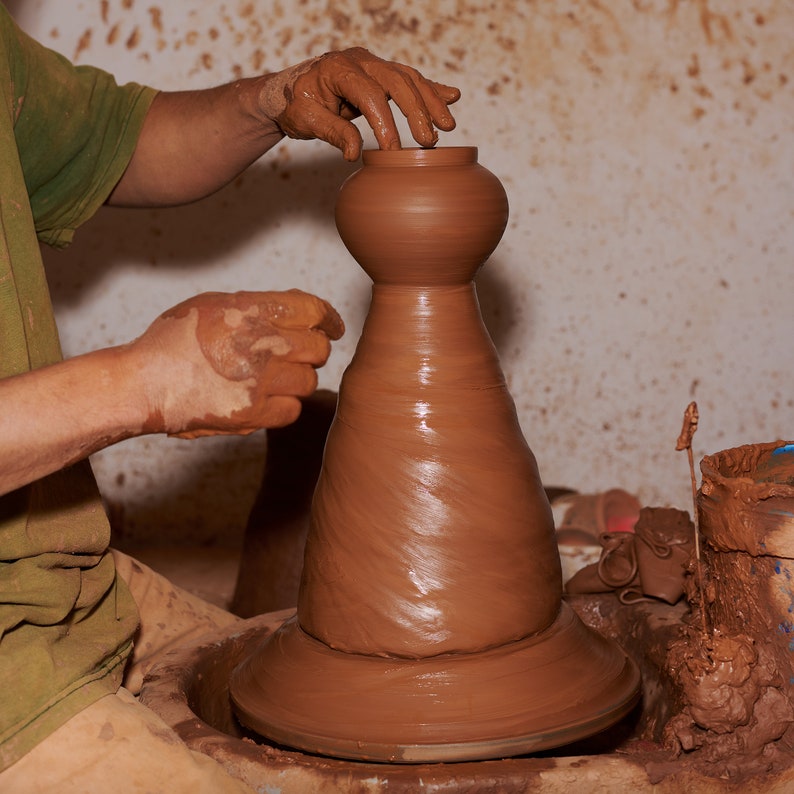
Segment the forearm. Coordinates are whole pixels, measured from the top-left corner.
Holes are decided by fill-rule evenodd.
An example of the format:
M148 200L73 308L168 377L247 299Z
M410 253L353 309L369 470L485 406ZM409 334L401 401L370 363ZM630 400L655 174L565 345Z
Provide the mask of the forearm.
M122 178L107 202L117 206L165 206L189 203L211 194L227 184L284 137L277 125L257 111L257 100L264 78L238 80L229 84L206 90L183 92L161 92L154 99L146 117L134 154Z
M145 404L140 397L140 389L134 382L134 373L126 367L125 348L112 348L87 354L47 367L0 381L0 489L0 493L6 493L73 463L115 442L140 434L145 431Z

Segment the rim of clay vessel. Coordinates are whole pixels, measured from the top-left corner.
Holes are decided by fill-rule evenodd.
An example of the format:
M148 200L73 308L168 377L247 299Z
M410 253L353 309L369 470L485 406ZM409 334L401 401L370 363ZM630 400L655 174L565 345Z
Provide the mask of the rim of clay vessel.
M382 166L435 166L458 165L478 162L478 148L474 146L458 146L454 147L426 148L412 147L395 150L369 149L363 151L363 161L365 165Z
M774 442L743 445L724 450L703 458L701 462L702 481L698 501L701 531L714 547L724 551L740 551L758 555L794 558L794 536L790 530L794 521L790 503L794 496L794 485L789 483L790 475L783 478L778 469L793 470L790 456L794 453L794 442L779 440Z
M768 478L770 472L774 470L775 458L779 455L792 452L794 448L794 441L777 440L772 442L748 444L730 448L705 456L701 462L701 472L707 477L721 483L740 481L751 483L758 492L769 490L782 490L794 495L794 487Z

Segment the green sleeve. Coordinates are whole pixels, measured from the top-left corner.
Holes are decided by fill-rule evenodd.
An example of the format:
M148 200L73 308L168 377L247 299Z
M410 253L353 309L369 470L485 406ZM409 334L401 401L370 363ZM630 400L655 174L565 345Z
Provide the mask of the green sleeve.
M145 115L156 91L136 84L118 85L111 75L96 68L73 65L62 56L42 46L23 33L0 6L0 24L11 27L4 36L13 76L15 119L14 132L38 236L41 241L59 247L69 244L76 228L93 215L104 202L122 175L132 155Z

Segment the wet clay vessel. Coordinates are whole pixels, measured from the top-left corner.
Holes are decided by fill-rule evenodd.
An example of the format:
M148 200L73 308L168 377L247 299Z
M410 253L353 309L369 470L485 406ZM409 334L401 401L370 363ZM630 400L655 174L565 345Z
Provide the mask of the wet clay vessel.
M234 671L229 690L240 722L277 743L343 758L412 763L494 758L559 746L602 730L629 713L639 697L639 671L618 647L585 626L562 599L561 573L552 517L534 458L524 438L494 348L481 319L473 277L496 246L506 226L509 205L500 181L478 163L476 147L365 152L363 168L347 180L337 201L336 220L343 242L374 282L370 310L354 357L344 375L314 498L297 614L264 640Z

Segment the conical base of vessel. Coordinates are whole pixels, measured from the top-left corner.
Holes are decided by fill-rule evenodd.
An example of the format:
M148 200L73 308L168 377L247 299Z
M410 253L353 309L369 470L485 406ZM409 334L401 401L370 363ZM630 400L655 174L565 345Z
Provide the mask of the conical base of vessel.
M564 601L557 619L547 630L523 640L473 654L449 654L421 659L368 656L336 651L302 631L296 618L287 621L234 671L229 690L238 719L245 725L274 742L309 752L349 759L401 763L453 762L513 756L558 747L601 732L628 714L640 698L640 675L634 663L613 643L585 626Z

